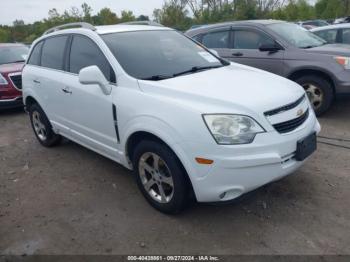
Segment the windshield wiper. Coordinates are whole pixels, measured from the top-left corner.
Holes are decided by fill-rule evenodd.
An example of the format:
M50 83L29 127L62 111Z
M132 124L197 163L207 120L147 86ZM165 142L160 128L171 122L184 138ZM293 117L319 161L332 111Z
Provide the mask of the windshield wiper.
M140 79L142 80L146 80L157 81L168 79L173 77L174 76L160 75L156 75L149 77Z
M12 63L16 63L25 62L25 60L19 60L11 62Z
M204 67L196 66L191 68L191 69L181 72L177 73L172 76L176 77L182 75L188 74L190 73L194 73L205 70L213 69L223 67L223 65L220 65L216 66L202 66Z

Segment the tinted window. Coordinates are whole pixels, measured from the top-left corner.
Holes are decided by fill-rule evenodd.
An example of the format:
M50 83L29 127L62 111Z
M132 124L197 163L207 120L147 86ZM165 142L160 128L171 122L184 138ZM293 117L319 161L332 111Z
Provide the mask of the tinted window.
M202 47L176 31L169 30L147 31L128 32L107 34L101 36L125 71L130 75L139 79L157 79L167 77L174 77L174 74L193 69L195 67L211 67L222 66L222 62L218 59L209 53Z
M96 65L110 82L115 82L113 78L112 68L102 52L96 44L91 40L86 37L80 36L74 36L71 47L69 65L70 72L78 74L81 69L89 66Z
M203 35L202 41L203 45L207 47L208 48L229 48L229 38L230 32L228 31L221 31L219 32L214 32Z
M7 46L0 47L0 64L4 64L20 62L24 62L27 57L29 49L27 47L23 46L9 46L11 45Z
M68 39L68 36L57 36L59 37L54 37L46 39L43 46L42 50L42 54L41 65L44 67L61 70L63 70L64 53L67 39Z
M237 49L259 49L262 44L274 44L274 40L271 39L271 38L264 34L253 31L243 30L238 30L234 32L234 48Z
M338 30L334 30L335 29L331 30L327 30L315 32L316 35L322 38L328 42L329 43L336 43L337 38L337 34Z
M343 29L342 40L343 38L343 43L346 44L350 44L350 29Z
M193 37L192 38L192 39L198 42L202 42L202 35L197 35Z
M43 42L39 42L34 48L31 54L29 59L28 64L35 65L40 65L41 63L41 56L40 56L42 45L43 47Z

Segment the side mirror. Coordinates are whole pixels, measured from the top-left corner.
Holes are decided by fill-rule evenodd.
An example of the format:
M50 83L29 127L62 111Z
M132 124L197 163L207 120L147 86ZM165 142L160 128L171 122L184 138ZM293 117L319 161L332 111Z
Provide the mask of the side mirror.
M215 50L213 49L209 49L209 51L218 57L220 57L219 53Z
M275 43L271 43L267 44L264 44L260 45L259 50L262 52L270 52L272 53L277 52L282 49Z
M80 70L79 75L79 81L81 84L88 85L97 84L105 95L110 95L112 90L112 88L109 84L109 83L101 71L96 65L92 66L86 67Z

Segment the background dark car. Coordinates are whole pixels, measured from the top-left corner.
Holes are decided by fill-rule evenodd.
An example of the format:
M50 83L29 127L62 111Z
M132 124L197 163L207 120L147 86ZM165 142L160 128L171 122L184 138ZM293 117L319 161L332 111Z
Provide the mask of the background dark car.
M27 46L20 44L8 44L0 43L0 109L5 109L19 107L23 106L22 99L22 81L21 74L23 66L29 50Z
M350 46L342 45L329 45L322 39L298 25L281 21L271 20L255 20L251 21L231 22L206 26L187 31L186 34L204 45L208 48L216 50L221 57L239 63L258 68L277 74L290 79L298 83L305 88L317 115L320 115L329 109L333 101L336 94L350 94L350 60L346 57L350 57Z

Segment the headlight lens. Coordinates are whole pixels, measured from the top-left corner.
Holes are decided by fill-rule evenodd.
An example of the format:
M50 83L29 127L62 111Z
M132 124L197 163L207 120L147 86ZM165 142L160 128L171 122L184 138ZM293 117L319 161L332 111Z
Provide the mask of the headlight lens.
M334 58L338 64L344 67L344 69L350 69L350 58L348 57L334 57Z
M256 134L266 132L256 121L251 118L247 116L237 115L212 115L208 114L203 116L206 124L209 130L218 144L225 145L230 145L247 144L252 143L256 135Z
M7 81L3 76L0 72L0 85L8 85L8 83Z

